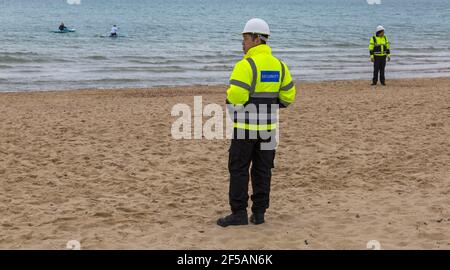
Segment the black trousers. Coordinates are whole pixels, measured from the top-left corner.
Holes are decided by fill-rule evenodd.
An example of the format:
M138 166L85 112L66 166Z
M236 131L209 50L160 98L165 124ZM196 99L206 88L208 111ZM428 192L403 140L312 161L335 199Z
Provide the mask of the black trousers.
M267 141L262 139L232 139L229 151L229 169L230 175L229 198L229 202L233 213L240 211L246 211L248 204L249 169L251 164L251 178L253 193L251 200L253 201L252 212L257 213L264 213L269 206L269 201L271 178L271 170L274 166L275 150L260 150L261 144Z
M385 83L385 74L386 60L386 56L374 56L374 66L373 79L373 83L377 83L378 79L378 74L380 74L380 81L381 83Z

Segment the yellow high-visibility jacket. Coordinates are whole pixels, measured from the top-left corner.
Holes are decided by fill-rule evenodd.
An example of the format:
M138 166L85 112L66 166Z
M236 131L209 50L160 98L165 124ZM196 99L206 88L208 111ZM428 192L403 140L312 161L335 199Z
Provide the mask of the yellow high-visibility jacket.
M390 43L387 37L385 36L382 37L374 36L370 39L369 49L371 58L374 58L374 56L386 56L386 55L390 57Z
M263 104L278 104L284 108L294 102L296 93L296 89L288 68L283 62L272 55L271 49L268 45L262 44L250 49L241 61L236 64L230 78L230 85L227 91L227 102L234 105ZM251 130L271 130L276 128L275 124L262 125L245 123L234 119L235 123L234 127Z

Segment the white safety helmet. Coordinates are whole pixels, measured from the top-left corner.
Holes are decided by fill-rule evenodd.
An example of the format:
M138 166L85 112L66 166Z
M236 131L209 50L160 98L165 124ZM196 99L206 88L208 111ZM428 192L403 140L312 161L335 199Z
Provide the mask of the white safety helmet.
M376 32L383 31L386 29L382 26L380 25L376 28Z
M242 34L249 33L259 34L266 35L270 35L270 30L268 25L264 20L257 18L251 18L246 24L242 33Z

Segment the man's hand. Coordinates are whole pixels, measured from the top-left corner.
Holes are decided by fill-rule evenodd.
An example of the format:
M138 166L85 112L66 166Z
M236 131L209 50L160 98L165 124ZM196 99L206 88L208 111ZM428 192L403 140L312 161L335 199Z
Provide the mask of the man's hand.
M370 61L373 62L374 62L374 58L370 58Z
M391 59L391 56L388 56L387 59L389 63Z

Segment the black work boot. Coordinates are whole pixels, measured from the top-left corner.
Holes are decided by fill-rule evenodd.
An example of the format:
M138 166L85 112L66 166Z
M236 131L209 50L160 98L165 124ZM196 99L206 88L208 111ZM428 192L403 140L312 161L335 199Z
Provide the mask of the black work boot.
M372 82L371 86L372 85L373 86L377 85L377 82Z
M253 213L250 218L250 222L256 225L263 224L265 222L264 217L264 213Z
M245 211L239 211L241 212L236 212L229 215L225 217L221 218L217 220L217 225L221 226L222 227L226 227L232 225L248 225L248 219L247 212Z

